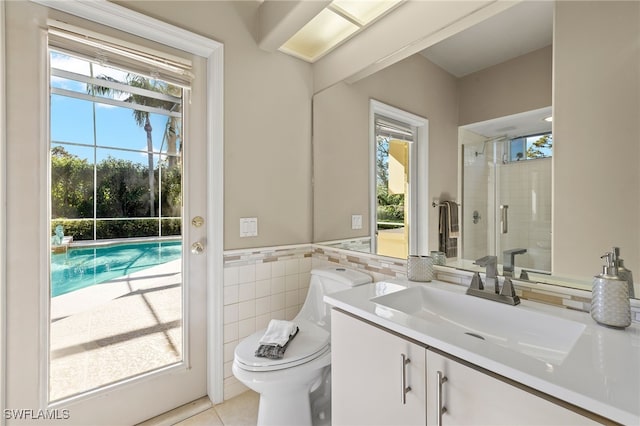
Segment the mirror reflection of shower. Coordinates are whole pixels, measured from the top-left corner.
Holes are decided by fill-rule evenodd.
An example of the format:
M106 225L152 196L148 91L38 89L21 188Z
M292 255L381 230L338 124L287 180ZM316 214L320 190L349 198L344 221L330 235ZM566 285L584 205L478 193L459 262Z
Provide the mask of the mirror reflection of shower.
M462 172L462 227L461 259L472 260L488 255L497 255L501 264L505 250L526 249L526 253L518 254L515 268L551 272L551 158L553 141L550 124L540 124L544 120L535 120L534 127L516 126L509 128L502 123L495 123L494 127L502 124L503 133L490 132L480 126L466 126L460 129Z

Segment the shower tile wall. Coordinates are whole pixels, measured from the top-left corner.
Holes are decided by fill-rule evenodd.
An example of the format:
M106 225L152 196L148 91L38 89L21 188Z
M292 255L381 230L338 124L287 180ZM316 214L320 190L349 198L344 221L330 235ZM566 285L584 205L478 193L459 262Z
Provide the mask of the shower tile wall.
M516 266L551 271L551 158L546 158L512 163L499 166L500 180L500 198L504 204L509 204L509 233L501 235L501 250L516 248L526 248L528 252L517 257Z
M289 247L225 251L224 256L224 327L223 331L224 347L224 400L230 399L248 389L231 374L235 348L239 341L257 331L266 327L271 319L293 319L303 305L309 287L311 264L311 245Z
M483 150L483 142L476 142L472 134L468 132L464 134L463 176L462 235L462 258L467 259L476 259L495 252L499 257L505 249L526 248L529 252L516 258L516 266L521 267L550 271L551 264L551 158L530 160L505 164L499 163L494 167L494 154L492 144L487 144ZM495 240L496 224L492 219L501 213L493 201L494 185L499 197L498 205L503 204L508 205L508 234L498 234L499 240ZM479 212L480 218L477 223L473 223L473 211Z
M493 217L489 211L488 201L489 187L493 186L492 179L493 171L489 164L493 162L492 151L488 146L483 153L483 142L475 144L466 144L464 148L463 165L464 163L463 188L464 198L462 204L462 245L463 249L461 255L463 259L478 259L490 253L493 249L488 238L489 227L494 228L489 218ZM474 224L473 215L474 211L478 212L479 217Z

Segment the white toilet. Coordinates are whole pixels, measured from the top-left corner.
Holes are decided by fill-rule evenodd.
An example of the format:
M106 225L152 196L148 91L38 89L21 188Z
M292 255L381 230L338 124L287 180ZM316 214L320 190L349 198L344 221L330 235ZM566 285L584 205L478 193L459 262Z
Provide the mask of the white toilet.
M243 339L236 348L232 371L236 378L246 386L260 394L258 426L276 425L280 426L289 425L297 426L330 424L330 364L331 360L330 343L330 308L322 301L325 294L348 289L355 286L371 282L372 278L364 273L340 267L312 269L309 289L305 302L300 312L292 321L298 325L299 331L295 338L291 340L282 359L257 358L254 354L265 331L261 330Z

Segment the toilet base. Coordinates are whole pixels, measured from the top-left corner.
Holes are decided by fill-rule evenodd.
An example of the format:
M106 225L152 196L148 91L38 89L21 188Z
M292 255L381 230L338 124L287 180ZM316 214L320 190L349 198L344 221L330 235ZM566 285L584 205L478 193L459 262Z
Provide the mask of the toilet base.
M307 394L303 393L305 389L285 394L261 394L260 398L257 425L260 426L297 426L312 425L310 402Z
M331 370L328 366L323 373L322 381L321 382L317 389L313 390L310 395L312 423L313 426L331 426Z
M282 370L269 372L251 372L243 370L234 362L232 369L235 376L246 386L260 394L257 426L329 426L331 422L331 396L330 351L320 357L306 364Z

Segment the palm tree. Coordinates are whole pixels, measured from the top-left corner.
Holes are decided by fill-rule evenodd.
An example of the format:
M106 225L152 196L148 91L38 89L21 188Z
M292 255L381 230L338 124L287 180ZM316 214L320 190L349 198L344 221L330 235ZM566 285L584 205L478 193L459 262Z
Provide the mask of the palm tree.
M143 95L130 93L123 90L93 84L87 86L87 92L94 95L127 95L123 102L159 108L170 111L180 110L180 103L148 97ZM149 173L150 215L155 217L155 183L153 153L152 128L149 118L150 112L134 109L133 114L136 124L145 130L147 137L148 167ZM181 88L172 85L135 74L127 73L125 83L106 75L100 75L95 78L103 80L166 94L181 96ZM172 167L175 163L177 140L177 118L169 116L166 134L169 159L169 166Z

